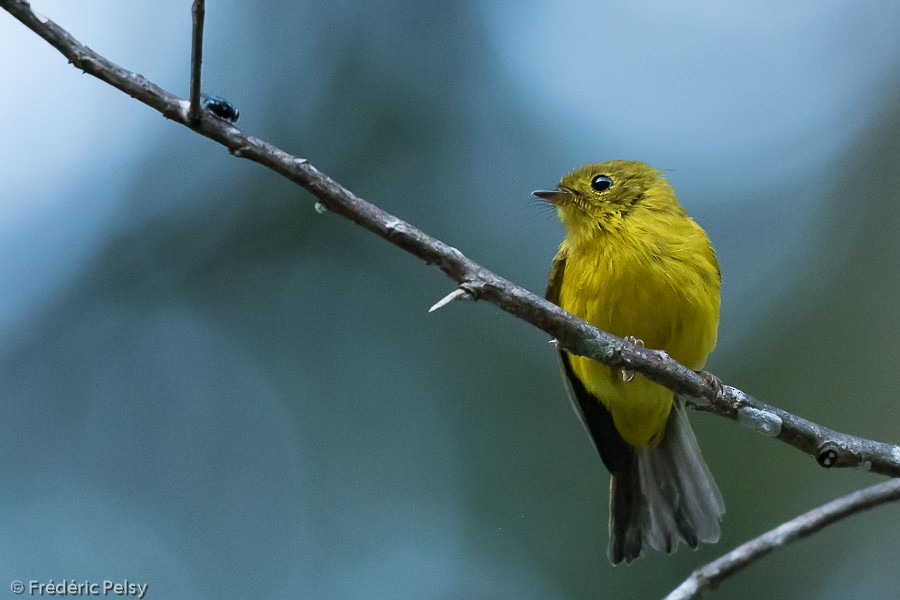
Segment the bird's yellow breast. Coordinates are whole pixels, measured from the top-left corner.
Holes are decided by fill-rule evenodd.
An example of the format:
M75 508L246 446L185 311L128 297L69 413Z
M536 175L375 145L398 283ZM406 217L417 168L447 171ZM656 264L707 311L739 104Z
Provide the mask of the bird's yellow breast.
M693 369L701 369L716 342L719 313L719 272L714 253L704 232L692 219L682 213L655 217L653 227L648 231L645 219L627 219L618 227L583 240L568 238L559 249L567 258L558 300L561 307L600 328L621 337L634 336L650 348L663 350L676 360ZM602 401L613 417L616 427L626 442L638 448L655 443L664 429L673 399L673 392L637 374L627 382L620 371L579 356L570 356L573 371L591 393Z

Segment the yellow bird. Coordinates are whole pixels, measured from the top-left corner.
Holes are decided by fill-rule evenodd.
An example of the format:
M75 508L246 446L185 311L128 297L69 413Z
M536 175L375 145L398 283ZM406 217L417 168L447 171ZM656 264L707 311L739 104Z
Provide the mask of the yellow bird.
M641 162L615 160L588 164L564 176L554 191L537 191L533 194L554 204L567 233L553 261L548 280L547 299L601 329L650 348L663 350L683 365L700 370L716 343L719 318L721 277L715 254L703 229L686 214L662 173ZM611 476L609 557L613 564L636 559L645 545L671 554L682 540L694 549L701 542L717 542L724 510L722 496L704 461L680 401L669 390L643 377L560 351L560 361L570 397Z

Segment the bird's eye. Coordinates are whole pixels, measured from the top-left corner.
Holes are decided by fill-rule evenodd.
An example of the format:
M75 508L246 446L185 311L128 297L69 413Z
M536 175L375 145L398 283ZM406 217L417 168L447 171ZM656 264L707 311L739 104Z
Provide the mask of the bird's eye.
M598 192L602 192L608 189L612 186L613 182L611 178L607 176L603 175L598 175L591 180L591 185L592 189Z

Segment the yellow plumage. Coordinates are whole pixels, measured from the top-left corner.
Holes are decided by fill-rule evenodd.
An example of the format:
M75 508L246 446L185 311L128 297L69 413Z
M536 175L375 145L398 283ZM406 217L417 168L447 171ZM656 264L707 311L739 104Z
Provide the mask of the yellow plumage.
M573 204L558 207L567 226L567 237L559 251L567 260L558 302L561 307L600 328L621 337L632 336L643 341L647 347L664 350L676 360L693 369L701 369L716 342L719 313L719 273L714 253L704 232L679 206L671 186L658 176L641 198L627 209L627 218L621 218L622 209L606 212L602 209L619 206L614 195L599 211L610 216L604 221L590 220L590 211ZM626 384L620 372L581 357L572 357L573 369L589 391L602 400L614 417L618 430L630 445L640 447L653 442L665 424L672 402L672 392L638 375ZM585 167L567 176L560 186L576 188L595 169L614 174L634 164L623 161Z
M600 328L621 337L632 336L649 348L660 349L690 368L701 369L717 340L720 276L715 254L703 229L682 210L670 185L659 172L640 162L611 161L586 165L564 177L555 191L535 194L554 203L567 234L555 258L548 286L548 297L566 310ZM717 538L721 499L696 447L686 419L671 415L674 393L639 375L629 376L583 357L563 354L564 368L582 416L613 476L629 482L638 499L659 495L644 503L620 498L620 506L630 502L619 531L623 548L610 549L615 561L632 559L640 553L642 538L665 550L674 549L680 537L695 547L697 539ZM661 482L658 489L649 489L648 473L665 480L669 454L700 462L700 489L708 491L705 508L713 512L711 525L684 522L702 521L701 515L685 516L687 508L680 506L694 490L689 474L672 473L673 482ZM604 415L594 416L592 403L600 402L610 414L615 432L624 441L602 439ZM681 428L658 453L654 450L666 436L667 425ZM675 501L664 497L682 484L687 487ZM641 460L654 463L643 468L645 482L640 482ZM669 515L653 503L672 504ZM673 522L668 531L661 523L666 518Z

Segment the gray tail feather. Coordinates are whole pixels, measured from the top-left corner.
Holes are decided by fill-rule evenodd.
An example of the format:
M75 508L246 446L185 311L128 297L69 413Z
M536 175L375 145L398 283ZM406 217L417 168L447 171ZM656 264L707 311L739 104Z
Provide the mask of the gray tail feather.
M613 475L611 486L609 555L612 563L629 562L638 557L645 543L657 551L673 553L681 540L694 549L701 542L712 543L718 541L720 533L719 523L724 515L724 503L717 486L703 458L681 402L676 398L663 438L658 445L639 450L627 470Z

